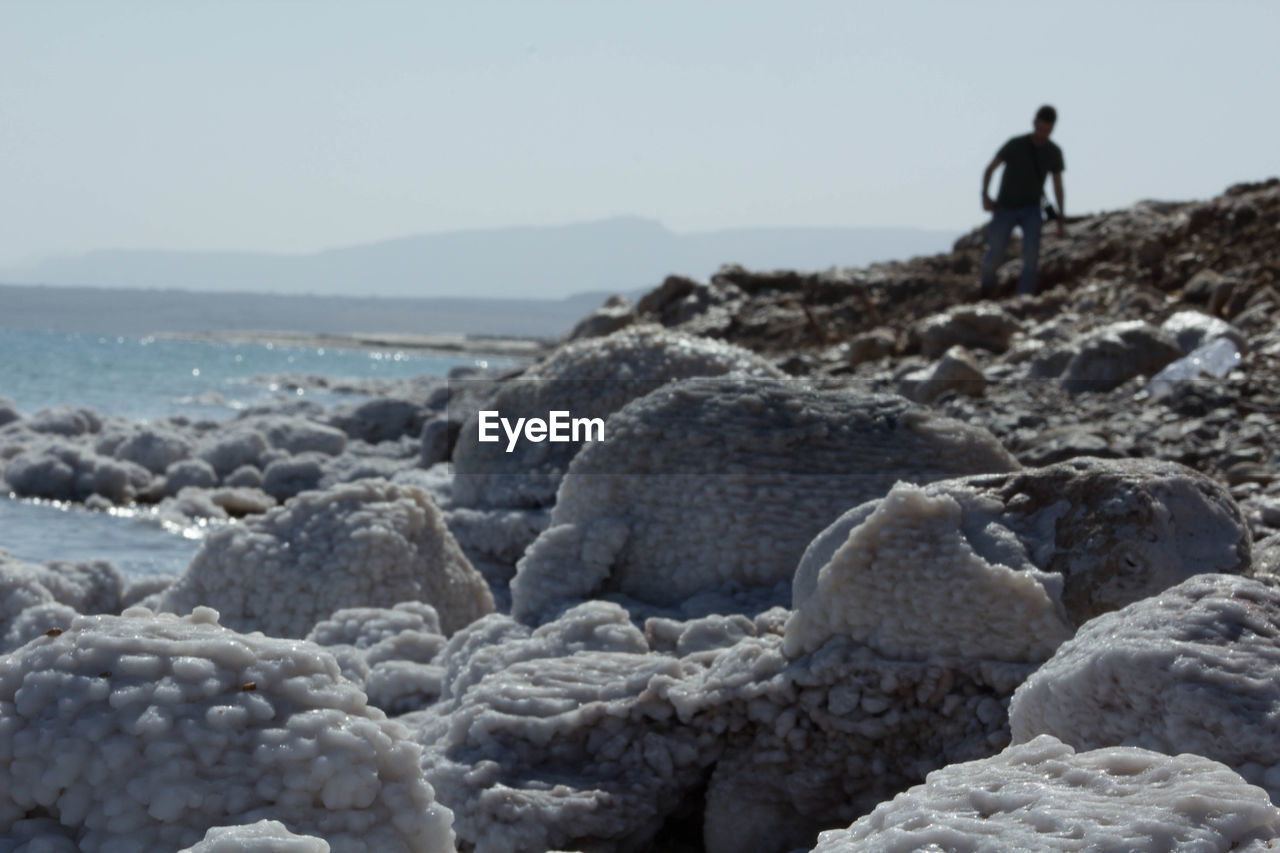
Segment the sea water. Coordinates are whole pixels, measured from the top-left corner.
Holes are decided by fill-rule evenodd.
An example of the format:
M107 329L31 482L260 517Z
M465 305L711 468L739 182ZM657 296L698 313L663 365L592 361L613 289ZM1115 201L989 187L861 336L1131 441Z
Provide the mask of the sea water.
M404 378L420 375L445 375L456 365L491 365L492 360L400 350L360 350L128 336L0 329L0 397L8 397L25 416L55 405L88 406L104 414L145 421L179 413L202 418L225 419L249 405L281 394L280 388L253 379L264 375L290 373L351 378ZM80 506L0 497L0 548L27 561L107 559L130 575L182 572L198 545L206 527L176 528L162 524L146 509L108 513L89 511ZM343 401L343 396L306 390L288 392L329 405Z
M164 338L0 329L0 397L9 397L25 415L58 404L88 406L104 413L143 421L180 413L197 417L226 418L235 411L279 392L269 384L252 381L258 376L287 373L359 378L404 378L423 374L444 376L454 365L488 363L484 359L398 350L360 350ZM316 397L322 402L334 402L332 394Z

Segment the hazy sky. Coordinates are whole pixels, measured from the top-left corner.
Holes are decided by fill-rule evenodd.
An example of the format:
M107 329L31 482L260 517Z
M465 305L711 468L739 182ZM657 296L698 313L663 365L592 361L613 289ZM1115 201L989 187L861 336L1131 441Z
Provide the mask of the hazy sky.
M1211 197L1231 183L1277 174L1280 3L1244 0L1077 3L644 0L397 2L8 0L0 5L0 264L98 248L242 249L299 252L417 233L493 226L567 223L630 213L655 218L679 232L754 225L896 225L965 229L981 223L979 186L982 169L1005 138L1028 130L1036 106L1051 101L1061 112L1054 138L1065 148L1068 213L1114 208L1145 198Z

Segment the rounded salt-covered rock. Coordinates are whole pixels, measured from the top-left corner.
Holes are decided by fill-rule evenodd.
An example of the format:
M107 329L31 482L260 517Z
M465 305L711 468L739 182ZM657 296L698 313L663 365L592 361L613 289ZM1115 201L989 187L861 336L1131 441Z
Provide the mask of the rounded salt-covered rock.
M330 416L331 424L351 438L373 443L396 440L406 435L418 435L429 412L420 401L398 397L377 397L340 410Z
M224 486L231 488L248 488L261 490L263 486L263 473L254 465L243 465L236 469L224 478Z
M102 416L92 408L61 405L38 411L26 421L26 426L33 431L67 437L74 437L98 432L102 426Z
M801 560L793 582L793 613L786 629L786 649L792 655L817 649L831 636L848 635L895 659L922 659L937 655L1033 662L1044 660L1086 620L1168 588L1199 572L1245 572L1250 566L1250 534L1243 515L1223 486L1177 463L1143 460L1078 459L1042 468L940 481L919 487L899 482L886 497L852 508L812 541Z
M656 326L636 326L608 336L571 342L516 378L502 382L483 409L494 411L514 424L521 416L548 419L550 411L564 411L572 418L606 418L629 402L672 380L691 377L730 375L755 378L782 377L781 372L756 354L731 344L668 331ZM568 464L583 445L582 440L559 443L521 441L510 453L505 435L497 442L479 442L479 416L475 413L465 422L452 452L456 468L455 501L464 506L534 508L551 504Z
M1025 744L1012 746L992 758L948 766L929 774L926 782L881 805L847 829L823 832L811 853L912 853L916 851L1100 851L1181 851L1228 850L1261 853L1280 844L1280 813L1264 792L1218 762L1190 754L1168 755L1127 746L1079 752L1047 735Z
M263 453L267 451L268 445L266 438L252 426L238 424L236 427L216 432L202 442L197 450L197 455L214 469L219 477L225 476L243 465L249 464L259 466Z
M243 423L262 434L270 447L286 451L291 454L314 453L331 456L341 453L347 445L347 436L342 430L301 417L277 416L268 416L257 418L246 419Z
M534 620L561 602L615 592L649 604L672 607L699 591L734 583L751 588L788 584L806 544L844 509L882 495L898 480L921 483L964 474L1015 470L1019 465L989 432L931 413L897 396L870 394L845 386L815 387L808 382L719 378L672 383L632 403L611 417L606 441L590 444L576 457L560 489L549 526L528 549L512 583L514 616Z
M1021 329L1020 323L996 304L978 304L957 306L922 320L909 330L911 340L918 343L922 354L927 358L937 358L951 348L958 345L967 348L977 348L999 353L1008 349L1013 334Z
M1280 797L1280 686L1274 675L1280 665L1280 589L1273 583L1231 575L1201 575L1162 593L1088 622L1016 691L1009 712L1015 742L1048 733L1082 750L1121 743L1168 752L1191 751L1230 765L1247 779Z
M218 485L218 476L212 465L202 459L183 459L168 466L165 471L165 495L175 496L184 488L210 489Z
M368 479L301 495L264 514L210 533L197 552L184 575L158 598L159 609L184 613L201 604L220 609L224 623L239 630L260 630L273 636L302 637L320 620L345 607L391 607L402 601L424 601L438 610L443 633L448 634L493 610L492 595L448 531L437 508L421 489Z
M1161 324L1161 329L1173 335L1184 353L1188 354L1200 347L1218 338L1228 338L1242 350L1247 347L1247 340L1240 330L1221 318L1200 311L1184 310L1173 314Z
M1111 390L1138 375L1152 375L1184 354L1173 334L1143 321L1116 322L1091 331L1073 344L1074 352L1062 375L1061 384L1067 390L1073 392L1098 392Z
M263 475L262 487L264 491L279 500L286 500L304 491L315 489L325 474L321 460L312 453L302 456L292 456L274 461L267 465Z
M192 443L176 430L154 425L142 425L132 431L117 444L112 452L115 458L135 463L156 474L163 473L171 465L189 456L192 450Z
M31 446L8 461L4 468L4 478L14 492L21 496L63 500L82 501L96 494L115 504L126 504L151 483L149 471L134 463L102 456L85 447L63 439L47 439Z
M1074 630L1060 604L1061 578L1035 569L1025 558L1010 566L967 535L963 502L945 491L899 483L856 524L825 565L815 572L798 575L793 587L794 611L786 626L785 648L789 657L817 650L832 636L847 635L894 659L924 659L937 654L1016 661L1045 660Z
M0 396L0 426L17 421L21 420L22 416L13 400L6 397Z
M443 667L430 665L447 641L439 631L439 618L433 607L419 602L403 602L392 608L346 608L317 623L306 639L324 647L338 658L345 676L362 684L371 703L390 713L400 713L425 707L438 696L442 689Z
M331 847L324 839L313 836L302 836L294 834L278 821L264 819L254 823L232 826L210 828L202 840L195 845L183 849L178 853L330 853Z
M53 817L73 834L80 851L173 851L199 842L210 827L268 819L280 820L299 833L323 837L337 851L452 851L451 814L437 803L420 770L419 748L405 737L406 731L369 706L362 691L341 677L334 659L312 644L236 633L218 625L216 612L203 607L183 619L138 608L119 616L77 617L65 631L33 641L0 660L0 836L31 817Z
M682 664L668 656L650 654L644 638L619 606L594 600L569 611L559 619L532 631L497 613L457 634L442 655L446 670L445 694L437 704L406 720L425 747L423 766L441 801L453 808L459 841L476 850L510 851L662 849L651 842L666 820L703 781L704 769L718 750L717 738L675 718L658 685L682 677Z

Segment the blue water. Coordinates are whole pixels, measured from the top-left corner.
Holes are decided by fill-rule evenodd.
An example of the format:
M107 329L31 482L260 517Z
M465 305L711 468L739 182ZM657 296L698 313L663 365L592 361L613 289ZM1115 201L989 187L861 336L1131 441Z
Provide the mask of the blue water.
M179 412L197 417L226 418L247 405L274 395L277 391L250 380L258 375L288 372L336 377L403 378L419 375L445 375L454 365L488 363L474 358L391 350L362 350L252 344L190 340L0 329L0 396L11 398L25 415L58 404L87 405L103 413L144 421ZM325 405L334 401L334 396L307 392Z
M250 381L257 375L287 372L335 377L404 378L420 375L445 375L454 365L487 365L485 360L415 352L356 350L0 329L0 397L9 397L25 416L58 404L87 405L103 413L142 421L179 413L223 420L251 403L279 394L278 389ZM203 529L197 526L180 530L163 527L147 512L98 513L79 507L0 496L0 547L26 561L107 559L133 576L157 573L181 573L198 545ZM337 395L305 391L305 396L328 406L341 398Z
M113 514L88 510L76 505L5 498L0 498L0 548L27 562L41 562L52 560L85 561L97 559L108 559L131 577L153 574L181 574L200 543L204 528L194 525L183 530L168 529L153 521L150 513L129 511Z

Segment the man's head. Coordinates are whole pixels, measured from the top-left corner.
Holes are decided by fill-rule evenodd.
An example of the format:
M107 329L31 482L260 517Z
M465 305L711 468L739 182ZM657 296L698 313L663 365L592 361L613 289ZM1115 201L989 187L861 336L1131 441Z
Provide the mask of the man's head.
M1035 115L1033 126L1034 130L1033 136L1039 144L1047 141L1056 123L1057 115L1055 108L1049 105L1042 105Z

